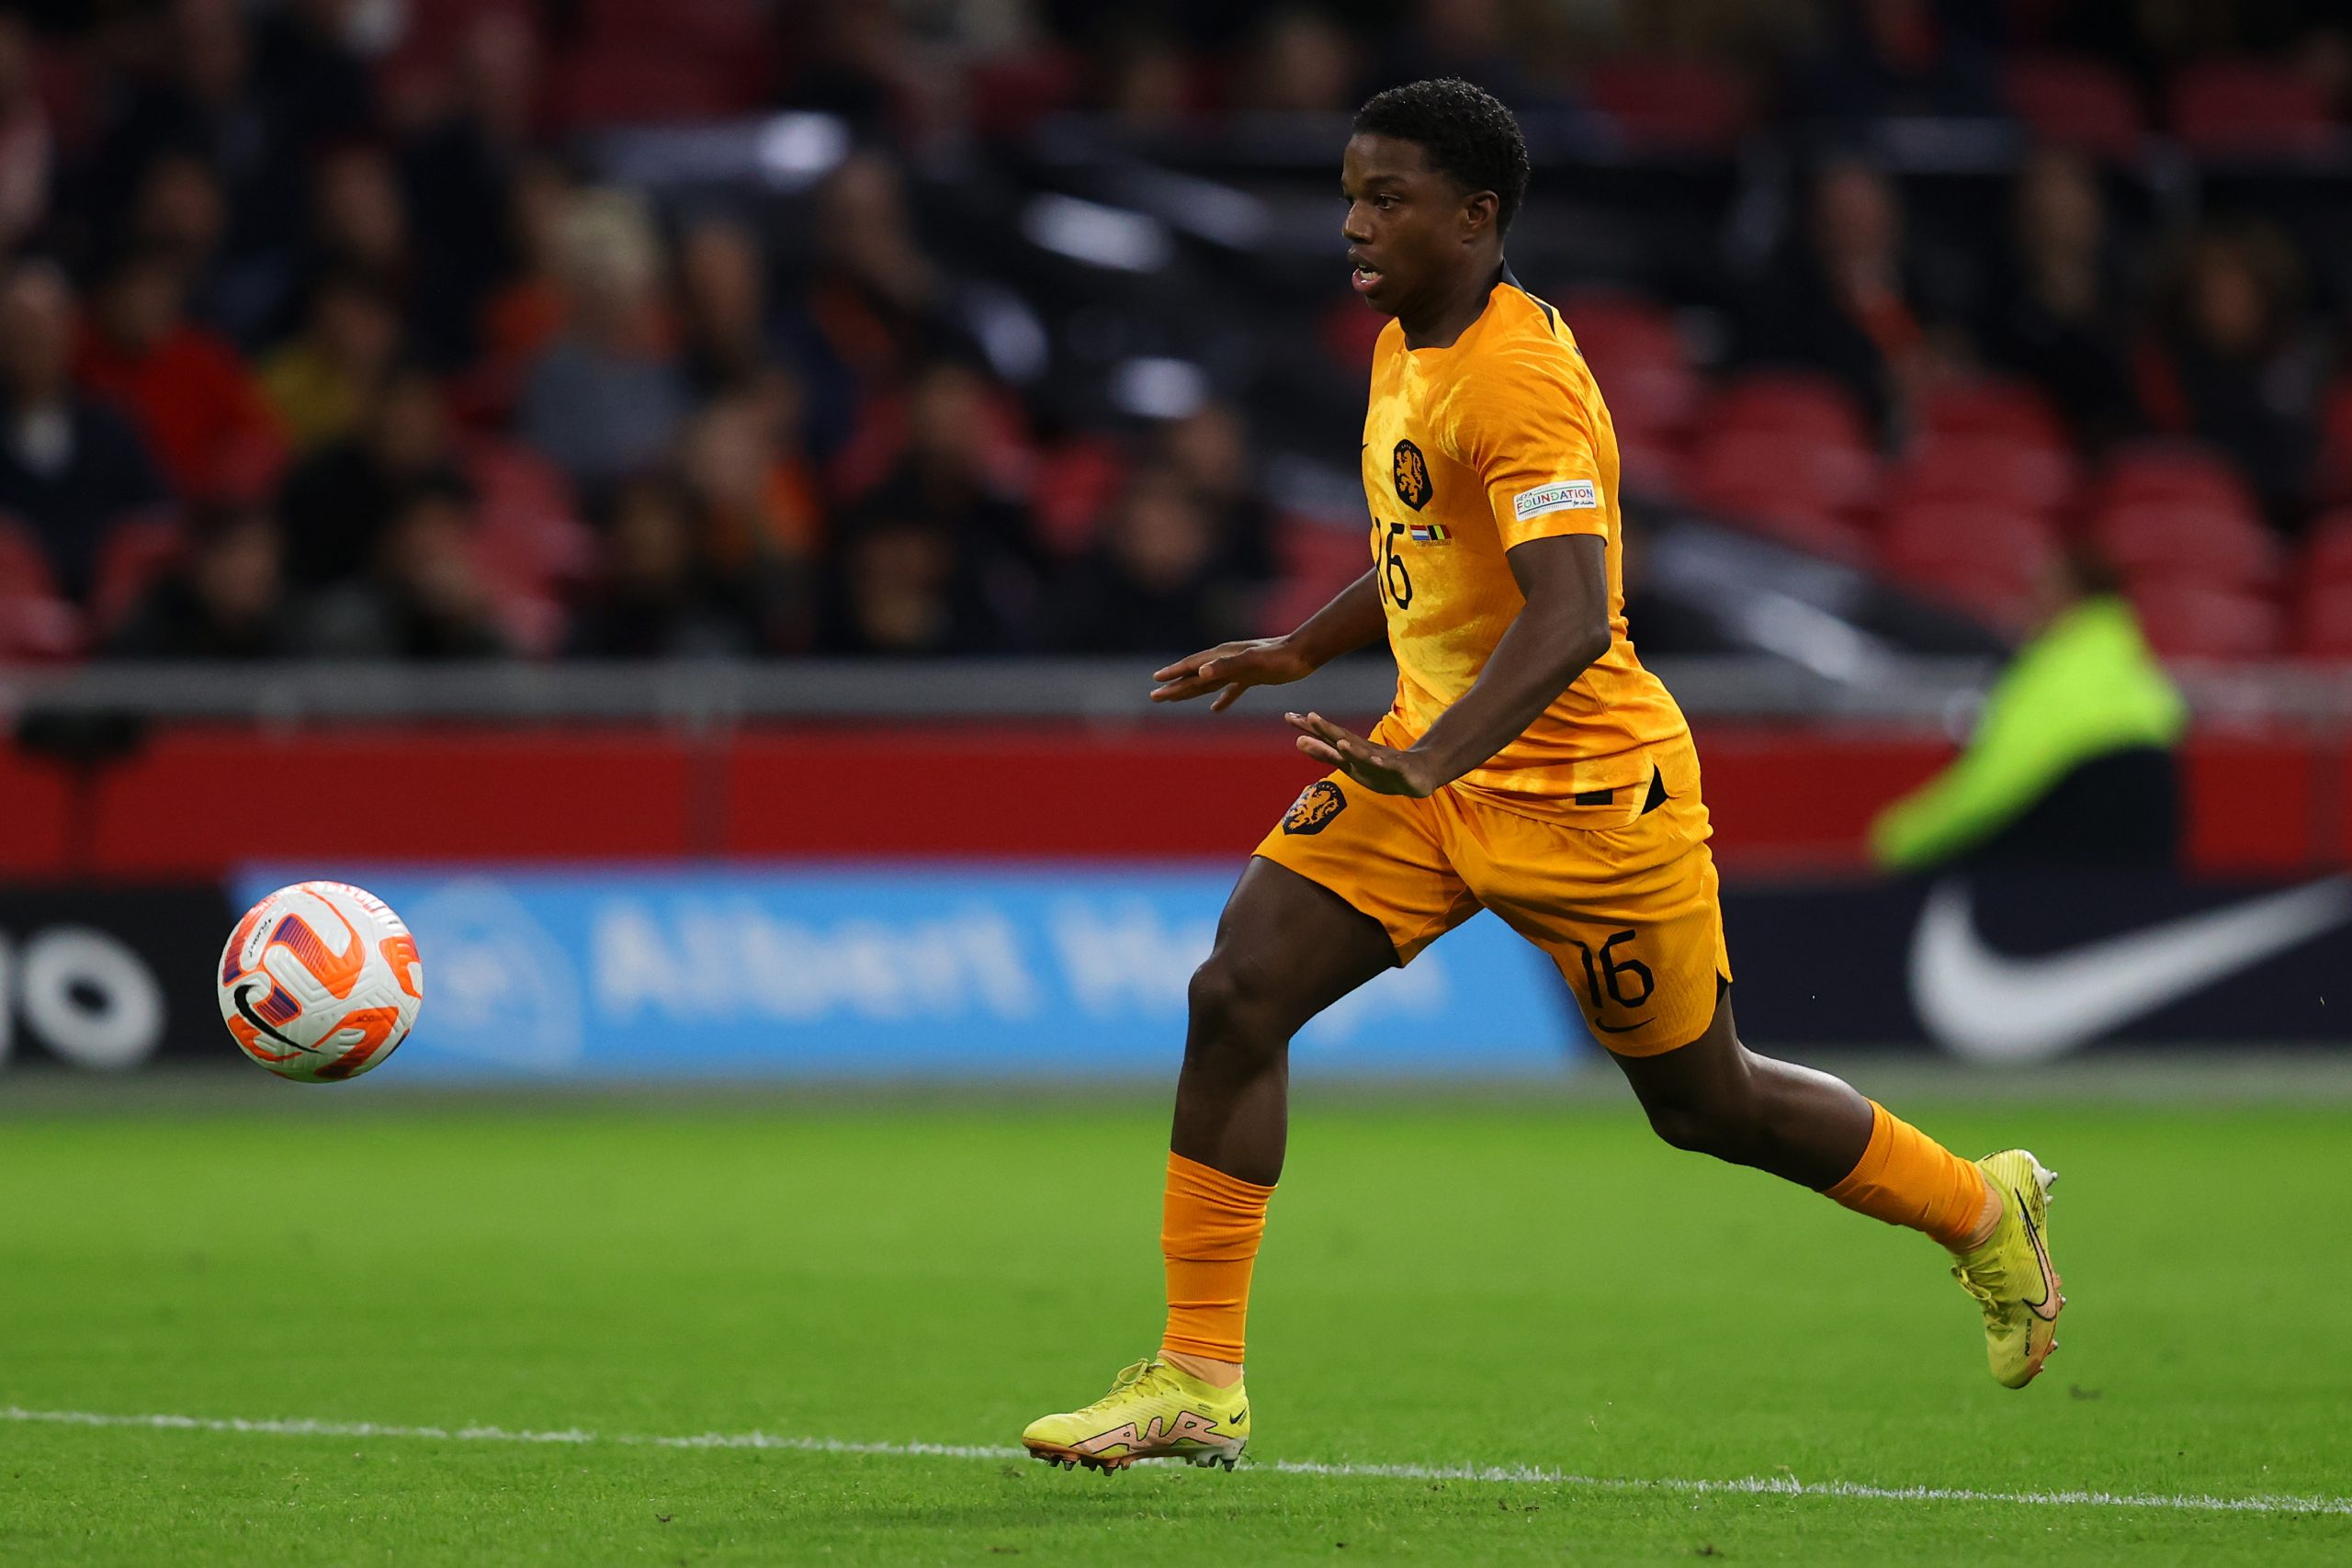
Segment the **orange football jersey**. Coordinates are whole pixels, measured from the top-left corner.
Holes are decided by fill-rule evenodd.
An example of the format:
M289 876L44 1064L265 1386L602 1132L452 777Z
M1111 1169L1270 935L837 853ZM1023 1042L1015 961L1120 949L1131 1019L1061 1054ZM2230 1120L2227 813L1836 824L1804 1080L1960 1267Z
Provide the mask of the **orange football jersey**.
M1408 349L1396 321L1383 330L1375 349L1362 456L1376 572L1400 681L1385 739L1410 742L1469 690L1524 602L1505 556L1515 546L1553 536L1590 535L1606 539L1611 646L1522 735L1456 784L1498 804L1540 811L1583 793L1649 783L1652 750L1688 733L1682 714L1661 682L1637 661L1623 615L1618 450L1611 417L1572 335L1556 312L1504 276L1477 320L1450 347Z

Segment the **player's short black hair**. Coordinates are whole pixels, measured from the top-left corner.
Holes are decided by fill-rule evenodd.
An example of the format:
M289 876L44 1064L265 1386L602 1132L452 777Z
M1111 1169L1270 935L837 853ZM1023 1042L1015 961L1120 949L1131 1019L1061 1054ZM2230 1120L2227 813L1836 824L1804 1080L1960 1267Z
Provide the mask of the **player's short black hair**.
M1423 148L1431 164L1472 191L1492 190L1498 199L1498 231L1508 231L1522 203L1532 168L1523 136L1515 117L1498 99L1475 85L1456 76L1418 81L1384 90L1364 103L1353 118L1352 131L1409 141Z

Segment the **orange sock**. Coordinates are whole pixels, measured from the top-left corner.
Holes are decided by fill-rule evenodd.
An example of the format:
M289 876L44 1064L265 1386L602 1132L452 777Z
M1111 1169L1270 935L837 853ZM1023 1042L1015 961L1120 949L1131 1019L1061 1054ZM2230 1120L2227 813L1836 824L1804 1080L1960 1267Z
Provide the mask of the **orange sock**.
M1247 1182L1171 1152L1169 1157L1163 1214L1163 1243L1169 1310L1163 1349L1231 1362L1242 1361L1250 1285L1272 1188Z
M1854 1170L1823 1194L1846 1207L1892 1224L1919 1230L1949 1248L1957 1249L1973 1237L1983 1222L1990 1190L1978 1169L1872 1101L1873 1123L1867 1147Z

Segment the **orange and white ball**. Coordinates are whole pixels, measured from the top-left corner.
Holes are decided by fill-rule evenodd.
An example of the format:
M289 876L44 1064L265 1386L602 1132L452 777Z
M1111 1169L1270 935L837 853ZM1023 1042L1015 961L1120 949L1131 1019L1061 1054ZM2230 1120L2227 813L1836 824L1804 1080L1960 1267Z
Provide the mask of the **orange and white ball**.
M254 1061L282 1077L306 1082L337 1082L370 1070L390 1055L413 1026L423 998L423 969L413 935L388 905L362 889L340 882L310 881L277 889L260 901L240 920L223 951L218 995L223 1019L241 1049Z

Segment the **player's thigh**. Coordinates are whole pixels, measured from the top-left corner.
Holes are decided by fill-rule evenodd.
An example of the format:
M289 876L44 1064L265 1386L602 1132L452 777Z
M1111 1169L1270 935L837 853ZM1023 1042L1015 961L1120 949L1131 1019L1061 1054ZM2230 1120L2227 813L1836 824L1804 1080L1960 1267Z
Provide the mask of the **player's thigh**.
M1408 964L1428 944L1476 912L1478 904L1452 862L1442 835L1440 801L1381 794L1335 773L1310 784L1256 848L1256 855L1324 889L1378 925L1390 943L1392 964Z
M1285 1039L1315 1015L1396 964L1396 950L1381 924L1331 890L1269 859L1251 858L1220 916L1214 949L1193 981L1192 1000L1196 1024L1228 1024L1240 1033Z
M1597 1040L1619 1058L1654 1057L1700 1041L1716 1022L1718 998L1730 978L1715 868L1704 839L1689 837L1684 825L1663 810L1623 829L1592 832L1550 829L1548 843L1522 845L1507 865L1483 867L1474 885L1490 908L1554 960ZM1547 825L1531 824L1530 840L1544 838Z

